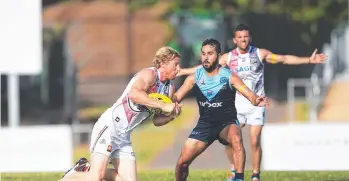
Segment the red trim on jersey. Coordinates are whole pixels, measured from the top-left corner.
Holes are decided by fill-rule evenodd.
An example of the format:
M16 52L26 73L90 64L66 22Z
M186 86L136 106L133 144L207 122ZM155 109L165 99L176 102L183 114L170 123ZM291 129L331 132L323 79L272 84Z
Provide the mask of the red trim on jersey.
M132 110L131 109L129 105L129 104L128 96L125 96L122 100L122 104L125 112L128 123L130 123L132 119L137 113Z

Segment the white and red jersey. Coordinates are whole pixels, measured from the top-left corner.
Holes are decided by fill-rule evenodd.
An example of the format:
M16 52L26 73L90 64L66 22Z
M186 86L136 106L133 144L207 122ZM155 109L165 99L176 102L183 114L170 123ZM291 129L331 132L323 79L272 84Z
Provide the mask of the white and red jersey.
M128 96L130 90L137 78L137 73L130 81L120 98L105 112L111 114L112 120L107 120L110 121L105 123L108 125L113 125L116 132L121 133L125 133L129 132L133 129L143 121L151 117L153 113L143 105L139 105L133 102ZM170 80L164 83L160 81L160 74L158 70L154 68L146 68L156 72L156 79L155 83L152 87L148 89L147 93L159 93L164 95L169 96L170 94L172 83Z
M258 95L265 95L264 88L264 65L259 53L259 48L250 46L248 52L243 54L239 52L238 48L231 51L228 55L227 65L231 71L235 72L242 80L247 87ZM248 106L248 107L253 106L248 99L247 99L237 91L236 98L236 105L240 107L240 105L245 107Z

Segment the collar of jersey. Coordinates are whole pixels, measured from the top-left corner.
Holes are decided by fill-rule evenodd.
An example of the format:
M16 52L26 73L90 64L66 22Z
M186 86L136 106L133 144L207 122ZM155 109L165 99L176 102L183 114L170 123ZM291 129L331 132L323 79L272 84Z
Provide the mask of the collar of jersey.
M161 75L159 70L157 68L156 70L158 81L159 83L164 84L168 82L169 81L162 82L161 79Z
M249 53L251 50L252 49L252 46L251 45L249 45L249 48L247 53ZM239 55L245 55L240 53L239 48L236 48L236 49ZM247 54L245 53L245 54Z

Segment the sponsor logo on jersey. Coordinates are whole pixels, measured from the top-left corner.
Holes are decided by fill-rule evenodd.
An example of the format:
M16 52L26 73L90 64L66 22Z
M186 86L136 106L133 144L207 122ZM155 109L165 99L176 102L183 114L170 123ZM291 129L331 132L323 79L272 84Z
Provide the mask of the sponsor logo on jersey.
M199 101L200 106L205 107L211 107L216 108L224 106L222 104L222 102L219 102L211 103L207 101L205 102Z
M239 73L240 72L251 71L252 70L252 66L248 65L249 66L243 66L237 67L235 68L235 72Z

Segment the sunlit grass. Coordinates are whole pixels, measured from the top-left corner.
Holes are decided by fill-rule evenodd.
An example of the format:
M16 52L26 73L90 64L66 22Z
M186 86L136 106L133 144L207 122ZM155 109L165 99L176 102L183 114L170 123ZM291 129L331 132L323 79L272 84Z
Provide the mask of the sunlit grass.
M348 172L274 172L264 171L261 176L261 179L269 181L320 181L333 180L331 181L349 180ZM1 175L1 181L56 181L61 178L62 173L31 173L11 174L7 173ZM226 180L227 176L226 170L190 170L190 174L187 180L194 181L219 181ZM169 171L168 170L154 171L144 170L139 172L139 180L144 181L175 181L173 170ZM251 171L245 171L245 180L249 180L251 176Z

